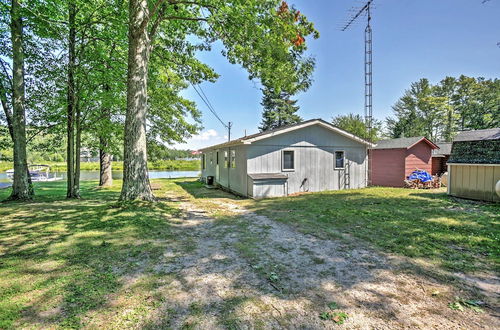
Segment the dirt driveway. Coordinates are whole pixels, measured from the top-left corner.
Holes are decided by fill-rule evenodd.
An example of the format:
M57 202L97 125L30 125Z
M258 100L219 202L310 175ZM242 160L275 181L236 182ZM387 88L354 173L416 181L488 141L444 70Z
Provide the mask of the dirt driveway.
M456 281L425 267L396 256L383 255L349 237L334 241L303 234L288 226L247 211L237 202L226 199L211 199L201 203L171 195L166 198L175 201L184 212L184 218L175 224L180 237L188 234L192 247L192 253L165 251L163 261L156 266L159 273L175 274L175 280L162 290L168 290L168 298L157 312L157 316L148 326L159 327L211 329L216 328L247 329L252 328L272 329L281 328L319 329L339 327L334 321L321 319L320 314L326 312L336 313L338 322L343 314L348 316L342 328L394 329L408 328L473 329L500 328L498 313L491 308L494 304L493 297L483 298L490 307L484 307L482 314L469 309L453 310L447 306L456 296L465 297L478 293Z

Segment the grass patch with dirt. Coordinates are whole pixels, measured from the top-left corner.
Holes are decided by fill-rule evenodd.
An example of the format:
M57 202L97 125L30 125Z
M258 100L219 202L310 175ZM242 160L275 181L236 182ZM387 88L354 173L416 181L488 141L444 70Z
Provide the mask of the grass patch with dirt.
M314 193L291 197L268 199L246 202L248 208L256 213L293 226L303 232L323 238L340 238L344 235L355 237L383 251L402 255L413 258L422 258L446 269L456 271L499 270L500 258L500 205L456 199L446 195L445 190L414 190L398 188L388 188L375 187L357 190Z

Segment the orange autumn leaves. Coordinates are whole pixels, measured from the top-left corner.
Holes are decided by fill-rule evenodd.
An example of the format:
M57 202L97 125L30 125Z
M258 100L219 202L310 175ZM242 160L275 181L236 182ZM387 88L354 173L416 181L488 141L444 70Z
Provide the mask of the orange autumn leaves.
M277 14L280 17L284 19L289 19L291 15L292 17L293 15L293 21L298 23L299 19L300 21L301 15L300 11L295 11L294 9L290 10L289 6L286 1L283 1L278 9ZM295 47L299 47L304 44L305 40L303 36L298 32L297 31L296 36L296 37L291 40L290 40Z

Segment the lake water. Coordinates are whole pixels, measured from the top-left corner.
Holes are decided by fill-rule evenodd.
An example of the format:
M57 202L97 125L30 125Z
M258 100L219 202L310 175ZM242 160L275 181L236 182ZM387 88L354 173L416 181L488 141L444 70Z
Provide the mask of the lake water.
M163 171L160 170L156 171L149 171L149 179L166 178L194 177L198 177L200 175L200 171ZM82 181L92 181L99 180L99 171L81 171L81 175L80 177ZM51 172L49 177L62 177L64 180L66 177L66 172ZM123 175L123 171L113 171L112 173L113 179L122 179ZM0 182L10 182L5 172L0 174Z

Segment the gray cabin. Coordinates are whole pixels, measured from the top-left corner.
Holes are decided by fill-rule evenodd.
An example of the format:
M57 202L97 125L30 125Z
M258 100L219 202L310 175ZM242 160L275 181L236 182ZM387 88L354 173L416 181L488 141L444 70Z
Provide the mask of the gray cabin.
M372 144L321 119L314 119L244 137L225 143L201 149L202 155L202 180L222 187L242 196L258 198L285 196L302 192L312 192L367 187L367 150Z

